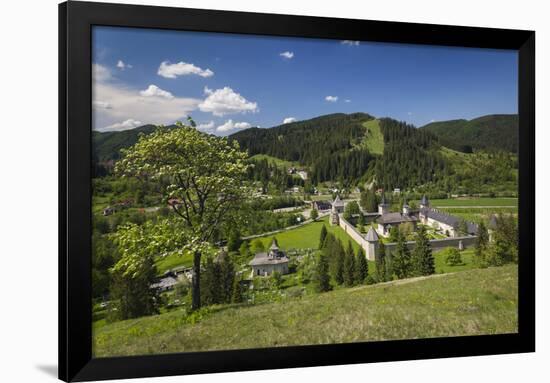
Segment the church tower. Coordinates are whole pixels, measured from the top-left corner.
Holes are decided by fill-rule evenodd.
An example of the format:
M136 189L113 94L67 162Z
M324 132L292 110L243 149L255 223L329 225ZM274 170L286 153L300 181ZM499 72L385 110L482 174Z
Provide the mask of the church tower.
M334 203L332 206L329 222L330 220L330 225L339 225L339 220L338 209Z
M383 192L382 197L380 204L378 206L378 212L380 215L384 215L388 213L389 211L389 203L388 205L385 198L385 194Z

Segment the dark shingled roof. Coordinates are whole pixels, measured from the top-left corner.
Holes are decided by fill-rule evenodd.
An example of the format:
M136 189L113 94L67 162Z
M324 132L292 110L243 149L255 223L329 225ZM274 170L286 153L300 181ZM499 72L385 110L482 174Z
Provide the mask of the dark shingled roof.
M443 212L441 211L429 208L421 209L421 212L428 217L434 220L456 228L460 223L461 220L457 217ZM475 224L470 222L466 222L468 231L468 233L472 234L476 234L478 230L478 226Z
M273 257L269 256L269 254L265 252L260 252L262 253L257 253L252 261L248 264L252 266L256 265L279 264L288 263L289 261L288 257L281 252L280 251L281 256L275 257Z
M375 230L371 227L370 228L367 233L366 238L366 240L371 242L378 241L379 239L379 237Z
M418 220L417 217L413 216L405 215L399 212L395 212L393 213L389 213L381 215L377 220L378 223L383 224L401 223L406 222L415 222Z

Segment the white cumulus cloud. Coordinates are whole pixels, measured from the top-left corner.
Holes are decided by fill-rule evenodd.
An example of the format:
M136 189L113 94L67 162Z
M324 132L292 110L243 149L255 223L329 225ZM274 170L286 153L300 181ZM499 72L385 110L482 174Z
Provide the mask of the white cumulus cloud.
M124 62L125 61L119 60L117 61L116 67L120 69L120 70L131 69L133 66Z
M152 84L145 90L143 90L139 92L141 96L148 97L161 97L169 99L173 99L175 97L169 92L164 90L153 84Z
M216 131L222 133L226 133L231 131L236 130L246 129L251 127L251 124L247 122L234 122L230 119L231 120L228 120L223 124L217 127Z
M206 78L213 76L214 72L209 69L203 69L190 63L186 63L182 61L177 63L172 64L168 61L163 61L159 66L157 74L163 77L173 79L179 76L192 75L197 75Z
M325 100L329 102L336 102L338 100L338 96L330 96L330 95L325 97Z
M113 107L107 102L98 100L94 100L92 103L94 109L110 109Z
M345 103L349 103L352 101L349 99L345 99L344 101Z
M342 42L341 40L341 44L345 45L354 46L358 46L360 45L360 41L347 40L343 40Z
M210 122L198 124L196 128L201 131L209 132L213 130L215 128L215 124L214 121L210 121Z
M296 120L296 118L292 117L286 117L288 118L284 118L283 123L283 124L292 123L290 122L295 122Z
M132 119L128 119L124 121L112 124L112 125L107 126L102 130L109 131L118 131L132 129L140 126L143 125L141 121L139 121Z
M216 116L223 116L229 114L244 113L251 112L253 113L258 111L258 107L256 102L251 102L247 100L242 96L229 87L213 90L205 86L204 91L206 96L205 100L198 105L199 109L203 112L210 112Z
M92 63L92 77L93 81L100 81L102 82L107 81L111 79L111 74L110 70L106 67L102 65L94 63L93 65Z
M169 124L183 119L198 107L202 100L193 98L177 97L169 94L173 97L166 97L169 93L157 87L149 88L144 91L125 85L113 80L114 81L94 81L92 89L92 97L94 109L93 118L93 129L102 131L107 130L131 128L136 126L120 123L128 120L139 121L141 125L148 124ZM102 76L103 80L110 77Z
M286 51L279 54L279 55L284 58L287 59L292 59L294 57L294 53L289 51Z

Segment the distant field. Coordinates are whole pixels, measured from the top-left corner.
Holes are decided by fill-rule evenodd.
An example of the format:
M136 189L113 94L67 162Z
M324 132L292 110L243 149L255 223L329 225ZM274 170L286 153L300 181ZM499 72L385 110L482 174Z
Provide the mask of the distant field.
M458 206L473 207L480 206L478 207L489 206L504 206L517 207L518 202L518 198L457 198L453 199L438 199L430 200L431 207L454 207ZM416 201L417 205L420 201Z
M267 160L269 164L274 165L281 168L286 167L286 168L299 166L298 162L293 162L284 160L271 156L263 154L257 154L255 155L250 157L250 159L261 161L259 160Z
M317 344L326 344L399 339L407 339L507 333L517 333L517 265L473 270L458 273L406 280L347 289L340 289L332 292L298 298L283 297L280 302L252 306L242 305L226 305L207 308L189 317L179 310L159 315L118 322L94 328L93 350L96 357L270 347Z
M376 119L374 120L370 120L364 123L363 126L366 127L368 131L364 141L369 152L373 154L383 154L384 146L384 142L382 133L379 125L380 121Z
M320 220L303 226L299 228L260 238L266 247L270 245L273 237L276 237L280 247L285 250L294 249L304 249L308 248L317 249L319 244L319 238L321 229L324 224L329 232L333 233L337 238L342 240L343 244L347 246L348 241L352 239L339 226L330 226L328 222L328 217L325 217ZM352 244L356 252L359 248L359 246L352 240Z
M160 275L164 274L165 272L174 268L183 266L186 267L191 267L193 263L193 259L191 254L187 254L183 256L175 255L170 255L166 257L161 258L157 258L155 262L157 269L157 274Z
M465 220L478 223L482 221L487 222L491 215L497 214L508 214L517 215L518 211L518 207L495 207L491 208L475 207L460 208L454 207L442 207L439 209L455 216L460 217Z

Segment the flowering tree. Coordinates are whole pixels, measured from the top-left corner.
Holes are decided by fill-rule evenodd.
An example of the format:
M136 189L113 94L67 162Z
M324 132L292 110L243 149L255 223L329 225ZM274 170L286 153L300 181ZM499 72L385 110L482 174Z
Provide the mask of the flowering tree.
M145 177L151 180L168 181L169 185L165 189L165 198L173 210L181 226L181 230L173 230L179 225L159 224L157 230L153 230L150 239L155 241L155 245L167 249L171 248L182 253L189 252L193 255L192 309L200 308L200 273L201 255L211 247L212 238L227 217L237 210L245 195L244 182L248 167L246 163L247 153L240 150L237 142L230 143L227 139L203 133L193 127L177 123L177 128L166 130L160 129L147 136L141 136L135 145L123 151L123 159L118 162L115 171L123 176Z

